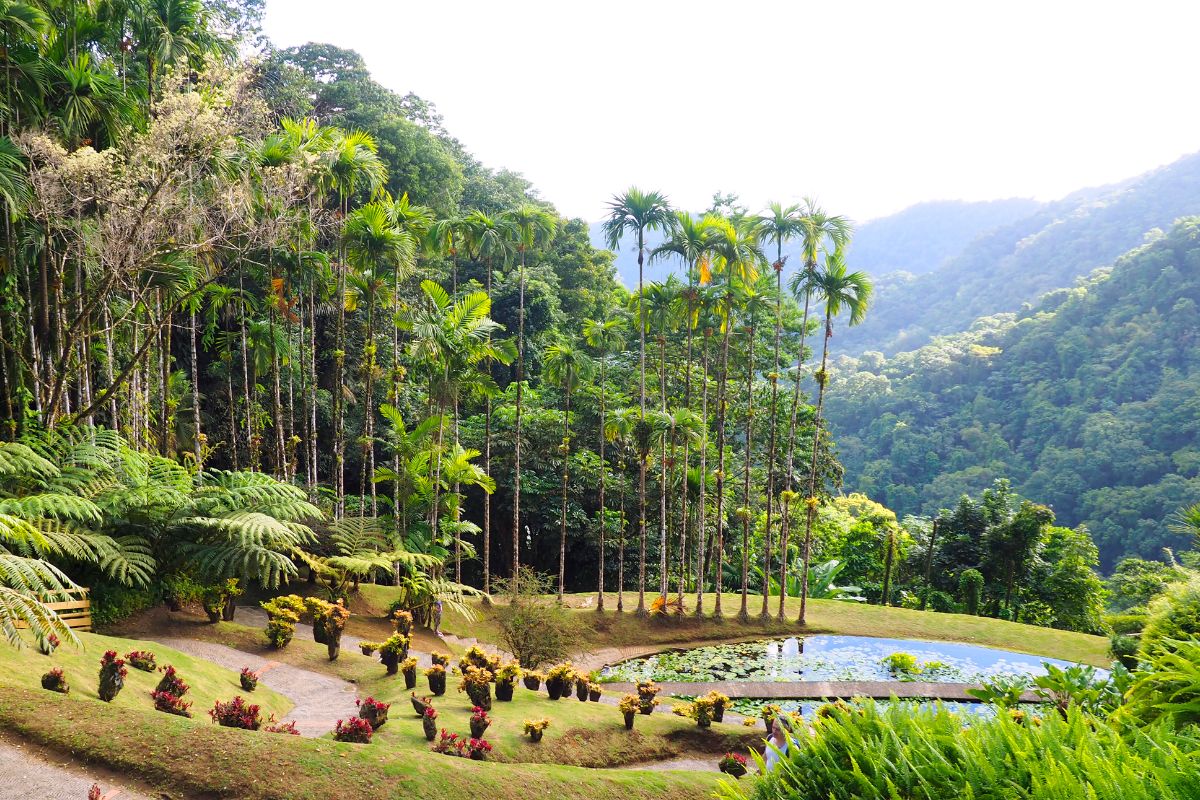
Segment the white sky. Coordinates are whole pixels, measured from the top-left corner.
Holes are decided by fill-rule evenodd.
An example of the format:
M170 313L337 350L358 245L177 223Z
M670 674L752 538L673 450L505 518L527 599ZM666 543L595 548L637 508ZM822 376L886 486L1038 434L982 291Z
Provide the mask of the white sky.
M631 184L665 191L677 207L704 208L715 190L736 192L754 211L770 199L791 200L814 194L828 208L862 221L931 199L1055 198L1079 188L1129 177L1200 149L1200 108L1194 89L1200 66L1200 3L1187 0L1114 3L1057 0L854 2L835 0L626 1L434 0L267 0L266 32L279 47L321 40L361 52L377 80L400 93L412 91L436 104L448 129L487 165L522 171L563 213L599 220L609 196Z

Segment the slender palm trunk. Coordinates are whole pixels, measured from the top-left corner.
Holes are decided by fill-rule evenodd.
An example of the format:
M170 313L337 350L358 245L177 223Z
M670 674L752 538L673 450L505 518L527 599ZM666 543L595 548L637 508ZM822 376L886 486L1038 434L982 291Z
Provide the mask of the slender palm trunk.
M818 477L818 457L821 434L823 400L827 383L827 359L829 342L832 336L832 320L827 312L825 319L825 330L821 368L817 375L818 389L818 399L814 417L813 444L808 495L806 499L807 513L803 548L800 596L800 609L797 622L802 625L806 623L806 611L809 563L811 554L812 536L812 528L816 513L816 504Z
M190 313L189 341L190 353L190 368L192 401L193 443L193 453L195 458L197 474L202 474L203 468L202 438L199 387L199 375L197 345L197 339L198 329L196 313L194 307Z
M520 255L518 340L517 371L516 378L517 382L515 412L514 453L514 482L512 536L512 573L513 593L517 592L520 560L519 552L520 538L520 507L521 473L520 459L521 453L521 433L525 343L524 331L525 327L525 250L521 248Z
M599 420L599 450L600 472L599 481L599 529L598 536L599 550L597 612L604 612L604 600L606 513L606 500L605 496L607 469L607 464L605 458L605 446L606 442L605 431L606 405L605 352L600 353L600 379L599 383L600 397Z
M565 572L566 532L567 528L566 521L568 501L569 463L570 451L570 429L569 425L570 403L570 384L569 379L564 382L565 399L564 404L564 421L562 451L563 460L561 481L560 540L558 588L558 601L560 606L563 602L564 596Z
M687 547L689 516L689 507L688 503L690 491L689 478L690 454L690 439L685 437L682 462L682 482L680 522L681 526L680 539L679 613L683 614L683 599L686 588L687 564ZM694 299L693 288L693 266L689 265L688 275L689 281L686 325L687 329L686 341L684 407L691 411L691 374L693 351L693 335L692 320Z
M702 356L701 415L704 431L700 445L699 468L698 521L696 534L698 551L697 556L696 601L695 616L700 617L703 613L703 598L705 569L706 503L708 423L708 360L710 329L705 328L702 345Z
M483 564L483 591L485 595L490 594L491 509L491 493L485 491L483 498L484 507L483 514L482 548ZM490 479L491 475L491 460L492 438L491 428L492 418L492 402L489 395L485 400L485 432L484 455L484 472ZM492 285L493 273L491 257L487 261L486 284L486 292L490 302L492 295ZM489 358L488 363L489 378L491 375L491 363ZM490 346L491 338L489 333L488 341Z
M646 416L646 389L645 385L646 367L644 281L644 251L643 230L638 230L638 254L639 370L639 426L638 439L645 437ZM646 498L648 449L639 441L639 485L638 496L639 556L639 582L637 614L644 617L648 613L645 604L646 541L647 537Z
M739 616L743 621L749 619L748 600L749 536L752 517L750 486L752 454L752 436L754 408L753 402L754 349L755 327L752 323L748 329L746 390L747 396L747 413L745 425L745 448L743 494L743 507L741 601ZM767 576L764 571L764 583Z
M626 512L626 479L625 468L622 466L620 500L620 534L618 554L618 587L617 612L622 613L624 609L623 600L624 586L625 542L628 531Z
M346 258L344 247L339 244L339 252L337 270L337 319L335 335L335 350L333 414L334 420L335 518L339 518L345 513L345 477L344 472L345 458L344 396L345 328ZM346 218L348 210L348 200L342 199L342 220Z
M777 277L776 296L776 313L772 371L771 377L770 425L768 452L768 469L766 499L766 513L765 536L763 552L763 576L761 618L769 617L769 594L770 590L773 520L773 509L775 501L775 482L777 453L778 387L780 364L780 352L782 328L782 274L783 264L781 248L781 239L777 243L777 259L774 265ZM782 583L780 589L781 597L785 594Z
M715 512L716 544L714 559L716 576L715 581L715 599L714 616L719 619L722 615L723 561L725 512L724 507L725 485L725 452L728 372L730 329L733 324L731 308L730 319L726 320L722 336L721 355L721 363L718 387L717 434L718 465L716 475L716 508Z
M309 377L309 399L308 403L309 423L309 457L311 465L312 483L310 494L315 494L315 489L319 482L319 464L318 459L319 435L317 415L317 390L316 353L317 338L316 331L316 302L315 293L311 293L309 299L309 357L308 368L310 372Z
M811 293L806 291L802 320L800 345L797 359L790 416L787 455L785 462L785 489L791 491L793 485L797 419L798 415L800 394L800 370L804 361L804 352ZM788 563L789 532L791 511L791 503L782 503L781 513L782 517L781 522L780 597L777 617L780 622L785 619L785 609Z
M664 612L669 588L668 583L668 510L667 503L669 462L667 457L668 438L664 437L661 447L660 490L660 595ZM660 381L660 401L661 411L665 414L667 410L666 358L666 338L664 330L660 336L660 363L659 367ZM673 440L673 427L669 437Z

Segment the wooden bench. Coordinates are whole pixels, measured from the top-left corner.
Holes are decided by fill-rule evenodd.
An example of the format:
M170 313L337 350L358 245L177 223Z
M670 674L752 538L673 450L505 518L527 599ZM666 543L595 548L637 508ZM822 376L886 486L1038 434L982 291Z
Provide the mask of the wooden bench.
M55 612L61 621L73 630L90 631L92 627L89 592L86 588L68 590L64 592L72 598L64 601L44 602L45 607ZM28 627L22 622L17 622L16 627L21 628Z

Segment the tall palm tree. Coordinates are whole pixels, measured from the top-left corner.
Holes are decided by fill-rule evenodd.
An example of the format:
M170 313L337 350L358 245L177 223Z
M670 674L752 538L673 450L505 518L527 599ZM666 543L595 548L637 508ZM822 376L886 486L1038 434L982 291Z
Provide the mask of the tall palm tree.
M625 234L635 234L638 255L639 341L639 423L644 429L646 425L645 354L645 310L642 296L644 282L645 233L649 230L667 230L674 220L667 198L657 191L643 192L632 186L624 194L614 196L609 204L609 217L603 227L609 249L616 250ZM639 464L639 524L640 550L638 615L646 616L645 597L646 494L646 481L647 463L644 455ZM643 430L638 437L645 438L647 433Z
M506 263L511 254L513 237L505 220L488 215L481 211L474 211L466 217L466 237L468 245L476 257L484 261L486 266L485 291L490 299L492 292L494 262L499 259L501 264ZM483 591L485 595L490 594L491 506L491 492L484 494L483 528L482 532L483 566ZM492 429L492 401L490 395L485 401L484 471L490 477L491 471Z
M564 593L568 492L570 455L570 401L572 391L578 388L580 381L590 379L592 372L591 359L583 352L566 343L556 343L548 347L543 358L545 374L548 379L561 385L564 393L563 426L563 438L559 449L563 460L562 469L558 590L558 603L562 605Z
M821 367L815 376L818 386L818 397L814 417L813 441L808 492L806 499L807 511L801 569L800 608L798 622L803 625L806 620L807 583L812 539L812 527L818 504L818 455L820 446L823 402L828 381L827 368L828 345L833 335L833 320L845 309L849 314L849 325L853 326L861 322L866 314L873 286L864 272L848 272L841 249L826 256L824 268L815 278L815 289L821 296L824 312L824 334Z
M789 283L790 292L797 300L804 299L799 348L793 381L793 394L789 418L787 453L784 463L785 491L792 491L795 472L795 452L797 421L799 409L801 369L805 358L805 338L807 333L809 312L819 256L824 253L845 248L852 231L850 220L840 215L829 215L811 198L805 198L800 211L798 237L801 241L802 269L794 275ZM780 587L787 586L788 553L791 504L784 503L781 508L780 565ZM785 592L781 590L777 618L784 621Z
M682 287L675 275L669 275L664 282L651 282L644 290L645 298L638 298L648 311L644 316L648 326L657 330L656 339L659 346L659 373L660 414L666 414L668 401L666 358L667 348L667 331L673 329L679 307L678 300L682 293ZM668 588L668 530L667 499L669 490L668 479L669 462L667 456L668 446L673 444L667 437L660 440L660 480L659 492L660 514L659 522L660 536L660 598L665 607Z
M608 465L605 459L606 431L606 406L607 394L606 373L607 357L612 348L620 343L623 335L623 318L616 317L599 320L586 319L582 331L586 344L598 351L597 358L599 365L599 456L600 464L598 545L599 551L597 612L602 613L604 609L605 541L607 520L605 491Z
M775 322L772 370L770 374L771 390L767 488L763 576L763 602L760 614L764 618L768 616L770 563L778 442L778 394L780 371L780 353L782 330L783 271L786 259L782 252L783 245L801 232L800 205L794 204L784 207L780 202L770 202L767 213L759 216L757 227L761 244L775 243L776 257L772 265L776 277L775 296Z
M754 361L758 321L765 313L768 300L767 294L755 285L745 285L741 290L739 298L746 337L746 356L747 360L746 383L747 407L745 425L744 478L742 507L739 514L742 518L742 560L740 620L746 621L749 617L747 604L748 596L749 535L753 512L751 489L751 469L753 460L754 376ZM764 608L766 604L767 583L764 579Z
M739 287L756 279L758 266L765 261L752 229L726 220L714 229L714 251L717 257L717 270L722 276L722 283L714 288L717 293L717 313L721 335L721 359L718 380L717 413L716 421L718 462L715 481L716 501L715 517L716 533L716 550L713 561L716 565L716 593L714 613L718 618L722 616L722 561L724 545L725 511L725 455L727 412L727 388L729 373L729 348L730 336L735 320Z
M677 474L681 493L686 494L688 477L686 464L676 465L675 452L681 438L685 444L695 444L702 441L704 424L700 415L684 407L672 407L657 412L651 416L651 426L654 437L664 449L669 448L669 454L664 452L661 480L664 485L669 485L668 469L674 468ZM679 604L678 613L682 615L686 573L686 528L681 528L679 540ZM663 574L662 585L667 586L665 554L659 567ZM660 589L660 596L665 608L666 592ZM662 545L662 553L667 553L665 541Z
M350 199L361 190L373 196L380 191L386 182L387 169L379 157L374 139L365 132L336 130L331 133L329 146L322 154L322 185L338 195L340 213L344 220L348 217ZM343 242L339 247L337 273L337 321L335 334L333 412L334 419L335 505L335 518L344 514L345 502L344 450L345 446L344 412L345 312L346 281L348 264L345 247Z
M512 533L512 586L514 593L518 591L520 552L521 430L525 343L525 269L527 255L531 249L547 246L557 232L557 221L551 213L540 207L530 204L504 213L503 218L519 259L519 302L515 413L513 510Z
M606 441L616 444L620 453L618 462L623 464L632 442L633 436L639 425L639 410L634 408L618 408L607 416L603 431ZM622 465L621 496L621 528L622 532L618 552L618 588L617 613L623 612L624 574L624 551L627 528L624 511L625 484L624 475L625 469Z

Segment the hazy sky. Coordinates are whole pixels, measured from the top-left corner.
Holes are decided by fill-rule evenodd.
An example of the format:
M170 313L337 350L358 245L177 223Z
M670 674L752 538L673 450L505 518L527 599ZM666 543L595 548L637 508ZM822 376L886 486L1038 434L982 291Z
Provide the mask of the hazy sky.
M609 196L631 184L664 190L678 207L704 208L715 190L737 193L754 211L771 198L787 201L814 194L829 208L863 220L930 199L1054 198L1078 188L1131 176L1200 149L1200 106L1193 91L1200 68L1200 2L1171 2L988 2L700 1L404 2L390 0L267 0L266 32L281 47L322 40L360 51L378 81L401 93L412 91L437 105L447 128L487 165L522 171L563 213L598 219Z

